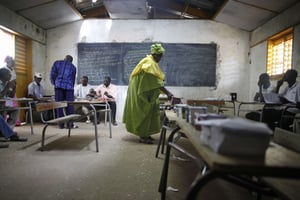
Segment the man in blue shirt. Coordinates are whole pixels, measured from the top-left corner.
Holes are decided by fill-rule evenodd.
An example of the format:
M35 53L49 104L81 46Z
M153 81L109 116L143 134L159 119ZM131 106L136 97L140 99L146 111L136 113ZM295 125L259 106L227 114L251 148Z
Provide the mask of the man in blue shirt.
M59 60L55 61L51 69L50 76L51 83L53 84L55 92L55 101L74 101L74 89L76 73L76 67L72 64L73 58L72 56L68 55L67 55L64 60ZM73 114L74 112L74 107L73 105L69 105L66 110L66 114ZM58 117L62 117L63 115L63 110L59 109L58 113ZM73 128L77 128L78 127L73 125L75 124L67 124ZM59 124L59 128L64 128L64 124Z

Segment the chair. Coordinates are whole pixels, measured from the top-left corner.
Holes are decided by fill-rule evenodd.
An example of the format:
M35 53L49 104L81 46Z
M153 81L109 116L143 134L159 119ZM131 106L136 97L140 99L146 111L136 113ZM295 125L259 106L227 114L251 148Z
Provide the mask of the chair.
M259 116L259 120L257 121L262 121L262 114L263 108L265 104L261 102L238 102L237 100L237 103L239 103L237 111L237 116L240 117L241 115L241 113L245 113L245 112L249 113L250 112L257 113Z
M157 159L160 148L161 146L161 154L165 153L164 152L165 143L166 139L166 134L167 130L172 130L172 122L170 122L166 116L165 111L166 110L174 109L173 108L175 104L180 104L182 103L181 98L178 98L173 96L170 103L163 101L162 102L160 105L161 120L162 124L160 135L160 138L158 143L156 152L155 156Z
M260 121L268 124L271 129L275 130L276 126L277 127L287 130L292 130L293 121L297 112L300 110L296 108L296 105L292 104L264 104L264 105L261 112L261 117ZM271 110L271 112L268 111Z

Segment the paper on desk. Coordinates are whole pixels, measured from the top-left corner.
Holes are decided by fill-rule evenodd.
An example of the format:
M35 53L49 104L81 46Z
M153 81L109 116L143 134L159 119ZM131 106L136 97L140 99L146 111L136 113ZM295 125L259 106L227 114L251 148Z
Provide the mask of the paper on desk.
M228 118L226 119L216 119L199 121L198 123L203 126L215 127L219 127L228 132L231 132L237 134L263 134L272 135L272 131L268 128L266 124L249 120L240 118Z
M244 156L263 156L267 148L271 137L272 131L265 124L244 119L240 118L229 118L227 119L218 119L202 121L198 122L200 123L202 128L200 138L202 142L210 147L214 151L222 154Z
M14 103L12 100L7 99L5 102L5 106L8 107L13 107Z
M281 101L279 97L279 94L275 93L264 93L262 94L264 98L264 102L268 104L281 104Z

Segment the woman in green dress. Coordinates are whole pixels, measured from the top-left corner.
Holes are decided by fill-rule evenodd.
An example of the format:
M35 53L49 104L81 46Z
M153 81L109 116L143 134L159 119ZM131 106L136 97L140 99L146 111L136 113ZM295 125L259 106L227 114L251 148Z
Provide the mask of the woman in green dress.
M162 57L165 51L161 44L152 44L150 50L152 55L148 55L140 61L131 73L129 83L125 105L123 117L123 123L125 123L127 131L140 137L140 142L148 144L153 144L151 135L154 134L159 133L161 127L160 120L159 97L160 92L167 94L169 98L173 96L164 86L164 75L158 64Z

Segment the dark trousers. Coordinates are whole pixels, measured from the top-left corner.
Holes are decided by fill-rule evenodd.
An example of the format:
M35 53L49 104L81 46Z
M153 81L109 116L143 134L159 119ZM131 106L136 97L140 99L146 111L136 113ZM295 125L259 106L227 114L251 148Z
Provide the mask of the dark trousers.
M296 114L286 111L284 111L284 114L282 108L281 110L275 109L264 109L263 113L262 122L266 123L269 127L270 128L274 131L275 127L279 127L286 130L291 130L291 126L293 122L293 116Z
M112 122L116 122L116 102L108 102L110 106L111 112Z
M68 90L59 88L55 88L55 101L74 101L74 90ZM72 114L74 114L74 106L69 104L67 108L66 109L66 113L67 115ZM63 111L63 109L59 109L58 108L57 117L61 117L64 116ZM59 127L62 128L64 127L64 124L59 124ZM73 124L69 124L69 126L73 126Z

